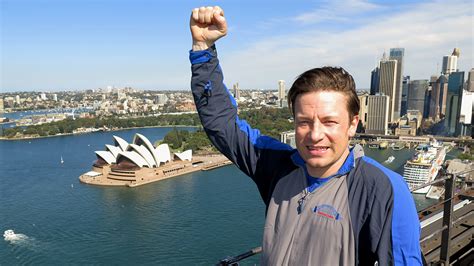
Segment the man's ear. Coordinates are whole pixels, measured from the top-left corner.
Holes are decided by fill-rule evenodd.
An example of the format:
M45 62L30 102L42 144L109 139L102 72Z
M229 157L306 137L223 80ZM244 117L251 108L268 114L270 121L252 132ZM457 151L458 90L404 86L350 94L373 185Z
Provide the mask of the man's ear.
M359 115L354 115L351 121L350 122L349 132L348 133L350 137L353 137L355 135L359 121Z

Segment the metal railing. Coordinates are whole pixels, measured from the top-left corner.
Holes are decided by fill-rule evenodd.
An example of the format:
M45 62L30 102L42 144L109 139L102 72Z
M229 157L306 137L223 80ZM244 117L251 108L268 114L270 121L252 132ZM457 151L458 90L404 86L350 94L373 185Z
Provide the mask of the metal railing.
M451 229L453 225L453 211L455 191L455 182L457 181L457 177L465 175L469 173L474 172L474 169L465 171L453 173L444 173L445 176L441 178L435 180L416 187L410 190L411 193L422 188L443 182L445 188L443 206L443 216L442 225L441 229L437 230L436 233L441 232L441 242L439 263L442 265L450 265L450 261L451 233Z

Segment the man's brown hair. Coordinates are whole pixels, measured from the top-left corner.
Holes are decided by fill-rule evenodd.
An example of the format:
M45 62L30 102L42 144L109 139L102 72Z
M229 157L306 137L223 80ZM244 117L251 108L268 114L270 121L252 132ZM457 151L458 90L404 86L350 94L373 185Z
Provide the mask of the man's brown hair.
M347 102L347 108L351 121L354 116L359 114L360 102L356 92L355 83L352 76L347 71L340 67L324 67L318 68L311 69L303 73L295 80L288 93L288 105L294 116L295 108L295 101L298 95L311 92L326 91L335 91L340 92L346 96Z

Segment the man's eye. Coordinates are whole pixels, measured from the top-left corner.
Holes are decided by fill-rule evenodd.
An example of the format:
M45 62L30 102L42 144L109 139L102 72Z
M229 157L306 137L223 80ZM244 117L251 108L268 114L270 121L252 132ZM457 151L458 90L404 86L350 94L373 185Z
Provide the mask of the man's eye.
M335 125L338 123L335 121L327 121L325 122L324 123L324 124L331 125Z

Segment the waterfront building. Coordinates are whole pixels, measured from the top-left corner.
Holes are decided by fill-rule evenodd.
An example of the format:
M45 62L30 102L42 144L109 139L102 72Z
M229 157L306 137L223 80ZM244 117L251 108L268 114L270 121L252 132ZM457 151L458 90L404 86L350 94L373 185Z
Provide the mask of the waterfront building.
M445 126L447 130L447 135L458 135L460 131L460 122L459 124L460 116L460 112L462 92L464 84L464 71L458 72L453 72L449 75L448 84L448 90L446 101L446 107Z
M394 98L396 93L397 67L397 60L388 60L384 52L383 59L379 62L380 67L379 80L379 92L384 95L389 96L390 100L388 104L388 118L389 122L393 122L395 119L394 113L395 111L395 102Z
M389 112L390 98L388 95L369 95L367 101L367 124L365 130L366 133L371 134L381 134L388 135Z
M114 145L105 144L105 150L96 151L97 160L93 164L92 170L80 176L80 181L89 184L109 186L126 186L133 187L196 171L201 170L207 170L226 165L231 163L222 155L201 157L200 159L194 161L191 150L187 150L183 152L175 152L172 158L168 144L161 144L156 147L144 136L136 133L131 144L117 136L113 136L114 140Z
M58 101L57 94L53 94L53 99L54 101Z
M370 95L377 95L375 94L379 93L379 68L378 66L373 69L375 70L372 70L371 75L370 93Z
M402 88L402 94L400 112L400 116L402 116L406 114L408 108L407 107L407 102L408 90L410 82L410 76L405 76L403 77Z
M4 111L4 101L1 97L0 99L0 113L3 113Z
M442 74L446 75L450 75L452 72L456 72L457 70L457 64L460 53L460 52L459 48L454 48L454 49L451 55L447 55L443 57L442 66Z
M360 102L359 119L360 119L359 122L361 124L362 130L358 125L358 133L362 133L365 132L365 129L367 125L368 113L368 96L370 96L366 93L358 95L358 97Z
M424 112L425 96L426 93L428 89L429 83L428 85L428 80L411 80L410 83L408 91L407 102L407 109L410 110L417 110L423 113Z
M44 101L48 99L47 98L45 93L41 93L40 95L40 99Z
M402 92L403 74L404 62L404 55L405 49L403 48L391 48L390 51L390 55L389 59L392 60L396 60L397 62L396 72L395 89L395 93L392 102L394 105L394 111L393 119L395 120L399 118L400 117L400 113Z

